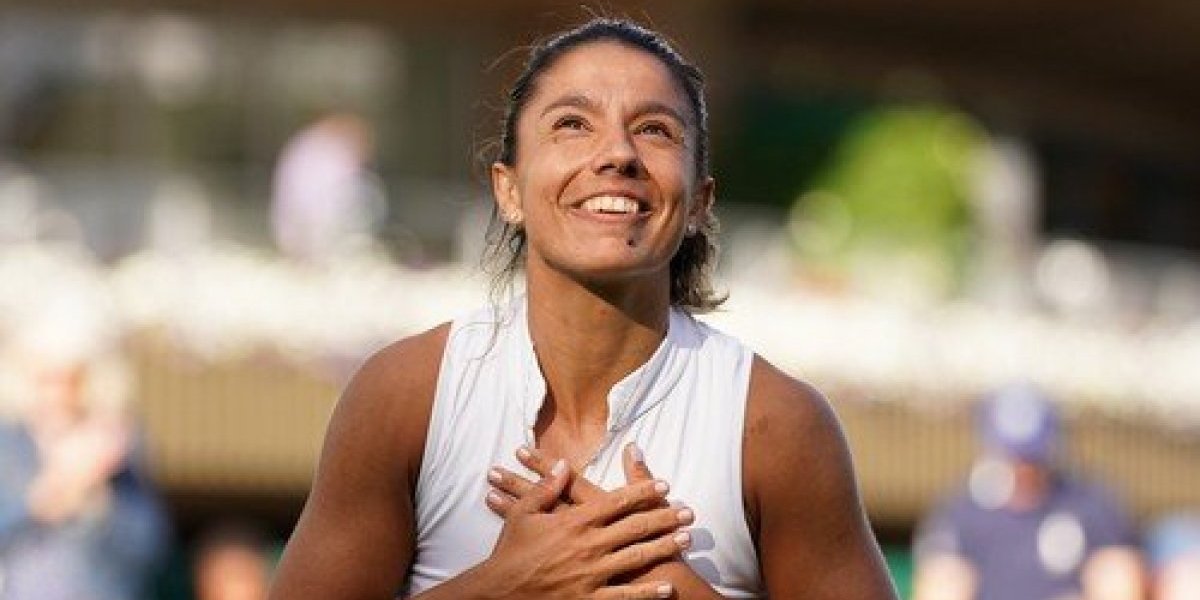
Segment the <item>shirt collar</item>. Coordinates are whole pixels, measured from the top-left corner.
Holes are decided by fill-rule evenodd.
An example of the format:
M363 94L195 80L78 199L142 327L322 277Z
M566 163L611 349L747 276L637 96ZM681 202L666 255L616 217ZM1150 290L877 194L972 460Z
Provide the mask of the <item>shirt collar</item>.
M626 429L650 409L668 397L681 378L685 364L684 352L695 344L689 343L695 335L695 327L691 317L679 309L672 307L669 314L667 333L656 350L647 361L614 384L607 396L608 408L607 431L611 433ZM512 342L515 346L509 354L512 359L509 372L519 375L515 378L524 428L533 429L546 396L547 387L538 363L528 325L526 299L521 296L512 314Z

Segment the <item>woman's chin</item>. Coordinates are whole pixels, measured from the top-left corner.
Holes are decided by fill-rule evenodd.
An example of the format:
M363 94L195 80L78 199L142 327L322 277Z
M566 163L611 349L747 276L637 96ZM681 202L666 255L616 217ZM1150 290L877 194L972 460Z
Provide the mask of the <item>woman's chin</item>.
M642 280L659 272L664 281L669 281L668 271L670 259L663 261L648 261L646 256L639 252L625 251L626 252L597 253L585 256L577 256L553 266L556 270L581 283L594 284L612 284Z

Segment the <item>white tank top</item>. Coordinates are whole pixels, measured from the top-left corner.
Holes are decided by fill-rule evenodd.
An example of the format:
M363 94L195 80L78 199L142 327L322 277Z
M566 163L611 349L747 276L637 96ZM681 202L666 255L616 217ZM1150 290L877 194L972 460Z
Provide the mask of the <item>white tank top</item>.
M609 393L608 434L602 447L585 472L586 478L608 490L625 485L621 454L626 443L633 440L642 448L650 471L671 484L670 498L694 509L693 543L685 557L692 568L726 598L765 598L755 550L744 513L741 469L743 427L752 353L736 340L673 308L666 337L649 360L615 385ZM503 522L485 504L487 470L496 464L537 479L516 461L514 451L522 444L534 445L533 427L547 391L528 332L524 297L519 297L506 309L485 308L453 322L444 353L416 493L416 548L405 595L420 593L488 558Z

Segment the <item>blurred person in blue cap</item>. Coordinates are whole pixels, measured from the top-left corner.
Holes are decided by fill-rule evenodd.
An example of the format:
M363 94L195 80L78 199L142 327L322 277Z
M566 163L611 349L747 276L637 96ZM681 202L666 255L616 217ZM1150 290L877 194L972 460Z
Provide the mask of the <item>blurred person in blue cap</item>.
M965 488L941 503L919 526L915 539L917 600L1110 600L1143 598L1142 577L1133 528L1113 494L1100 485L1077 478L1058 467L1058 453L1062 440L1061 422L1053 403L1037 388L1028 384L1013 384L988 395L978 406L976 424L983 451L972 469ZM1087 564L1098 557L1103 557L1105 586L1084 585L1084 573L1098 573Z
M1194 600L1200 597L1200 512L1170 515L1153 525L1147 534L1147 551L1152 568L1153 600Z

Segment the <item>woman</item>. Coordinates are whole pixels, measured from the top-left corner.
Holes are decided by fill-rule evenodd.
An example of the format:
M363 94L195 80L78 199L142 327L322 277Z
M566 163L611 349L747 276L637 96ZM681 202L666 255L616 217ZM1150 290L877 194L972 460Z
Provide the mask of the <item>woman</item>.
M525 268L527 293L501 309L481 311L393 345L369 360L348 387L334 414L311 496L276 576L274 598L386 598L396 593L423 598L895 598L858 499L848 452L834 415L821 396L689 315L719 305L708 278L714 253L713 182L707 171L706 116L700 74L655 33L625 21L597 19L537 46L511 93L499 157L490 171L498 214L504 223L499 249Z

